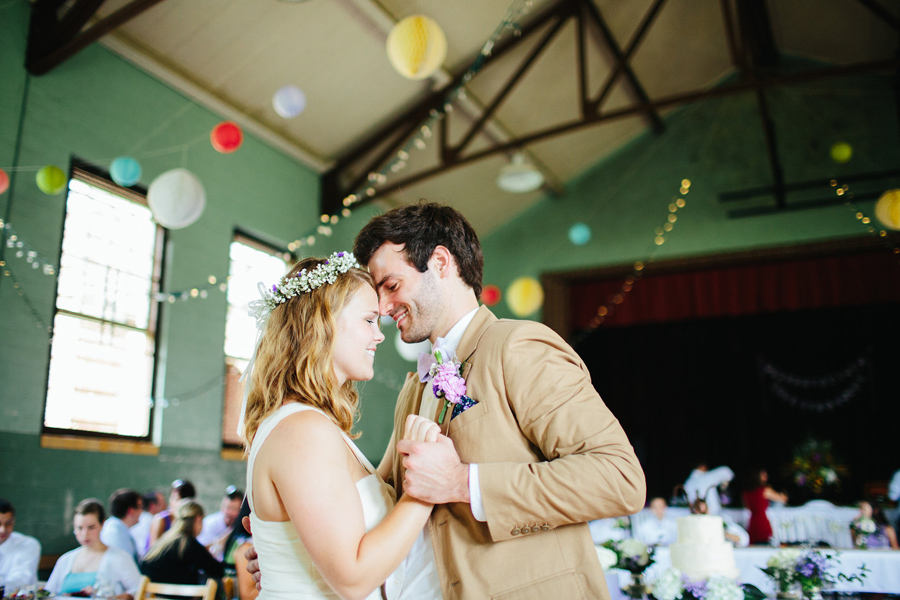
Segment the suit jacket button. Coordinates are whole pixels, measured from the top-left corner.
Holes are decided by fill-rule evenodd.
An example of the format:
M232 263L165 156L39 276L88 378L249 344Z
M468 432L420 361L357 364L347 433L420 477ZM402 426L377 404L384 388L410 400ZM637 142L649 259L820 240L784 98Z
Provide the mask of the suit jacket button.
M521 533L523 534L527 534L531 532L531 529L527 527L525 527L521 529Z
M511 531L511 535L516 536L520 534L521 533L519 529L517 528L516 528Z
M550 530L550 527L548 525L544 525L540 528L544 531Z

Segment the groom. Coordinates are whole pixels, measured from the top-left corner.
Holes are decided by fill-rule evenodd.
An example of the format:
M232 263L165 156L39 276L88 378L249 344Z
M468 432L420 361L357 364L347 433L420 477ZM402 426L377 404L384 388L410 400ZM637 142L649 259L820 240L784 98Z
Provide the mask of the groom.
M438 588L444 599L477 599L610 598L586 522L634 513L642 508L646 494L644 474L623 430L592 386L587 368L571 347L546 326L534 322L497 319L486 307L477 305L482 287L483 255L475 231L459 212L445 205L424 203L397 208L371 220L357 236L353 252L360 263L367 265L376 283L382 314L392 316L405 343L428 340L465 363L466 395L474 401L466 410L446 413L441 429L449 438L437 443L399 442L408 416L417 414L438 420L443 407L425 382L430 361L426 358L422 374L409 374L395 409L394 435L378 471L395 489L436 505L428 525L407 560L405 581L387 581L387 595L429 599Z

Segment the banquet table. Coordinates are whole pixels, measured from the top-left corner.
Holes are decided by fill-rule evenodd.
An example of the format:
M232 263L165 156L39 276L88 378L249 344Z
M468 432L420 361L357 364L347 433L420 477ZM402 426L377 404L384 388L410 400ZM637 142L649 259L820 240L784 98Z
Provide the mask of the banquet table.
M840 581L827 591L850 593L859 592L900 594L900 551L882 550L839 550L838 555L839 564L831 570L832 574L839 572L850 574L858 572L863 564L870 570L862 583ZM754 585L767 594L774 595L776 590L773 583L760 569L779 548L755 546L746 548L738 548L734 550L735 560L741 574L739 582ZM668 547L658 547L655 554L655 563L647 570L645 578L649 583L654 581L667 569L671 567L671 559ZM620 588L628 584L631 575L626 571L610 569L607 579L608 583L616 580L609 576L615 571L617 576Z

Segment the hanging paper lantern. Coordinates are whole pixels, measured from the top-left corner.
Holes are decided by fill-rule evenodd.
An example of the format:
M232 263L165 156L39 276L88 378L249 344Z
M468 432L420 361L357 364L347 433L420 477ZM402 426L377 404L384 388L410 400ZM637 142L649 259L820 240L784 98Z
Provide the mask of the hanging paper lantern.
M591 238L592 232L588 225L581 223L575 223L570 228L568 232L568 237L572 245L581 246L587 243Z
M8 188L10 183L8 174L2 169L0 169L0 195L6 192Z
M67 181L67 176L61 169L53 165L48 165L41 168L36 175L36 183L39 189L44 193L48 195L56 195L66 189Z
M410 344L402 341L400 331L398 330L395 337L395 347L399 355L405 360L412 362L417 362L419 354L423 352L430 352L431 348L431 343L427 340L418 343Z
M496 305L500 300L502 295L500 289L495 285L491 284L484 287L482 291L481 298L482 302L488 307Z
M213 147L218 152L227 154L235 151L242 145L243 139L243 133L239 125L230 121L226 121L220 123L213 128L210 135L210 140Z
M149 186L147 198L149 206L156 221L161 225L170 229L177 229L186 227L194 223L201 215L205 207L206 197L204 187L198 178L187 169L177 168L168 171L157 177Z
M538 310L542 305L543 301L543 291L541 285L536 279L529 277L521 277L513 281L506 292L507 303L513 314L519 317L524 317L532 314Z
M847 142L840 142L833 144L830 151L831 157L836 163L842 164L848 162L852 157L852 147Z
M272 103L275 111L278 115L286 119L292 118L297 116L305 109L306 103L306 99L305 95L298 87L288 85L281 88L277 91L273 97Z
M900 190L896 189L892 189L885 192L876 203L875 210L876 217L881 221L884 226L894 230L900 230Z
M405 18L395 25L388 36L386 48L390 63L403 77L414 80L427 78L440 68L446 58L447 44L445 34L437 23L428 17L418 15Z
M110 176L115 183L123 187L130 187L137 183L140 179L142 171L140 165L136 159L126 156L115 158L112 163L110 169Z

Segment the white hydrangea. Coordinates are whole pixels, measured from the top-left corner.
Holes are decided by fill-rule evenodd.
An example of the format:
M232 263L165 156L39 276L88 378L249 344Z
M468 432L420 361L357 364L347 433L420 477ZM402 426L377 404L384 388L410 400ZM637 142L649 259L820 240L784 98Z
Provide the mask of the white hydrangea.
M771 567L783 570L793 570L796 563L801 555L801 551L796 548L785 548L777 552L770 557L767 562L767 567Z
M618 543L618 548L626 557L636 557L638 565L645 566L649 561L649 555L647 547L644 543L632 538L633 539L627 539Z
M673 567L666 570L657 580L652 586L652 596L658 600L677 600L683 597L682 574L679 570Z
M615 552L603 546L595 546L601 566L604 571L612 568L616 565L618 558Z
M707 583L707 589L706 600L743 600L744 596L743 591L734 579L722 576L711 576Z

